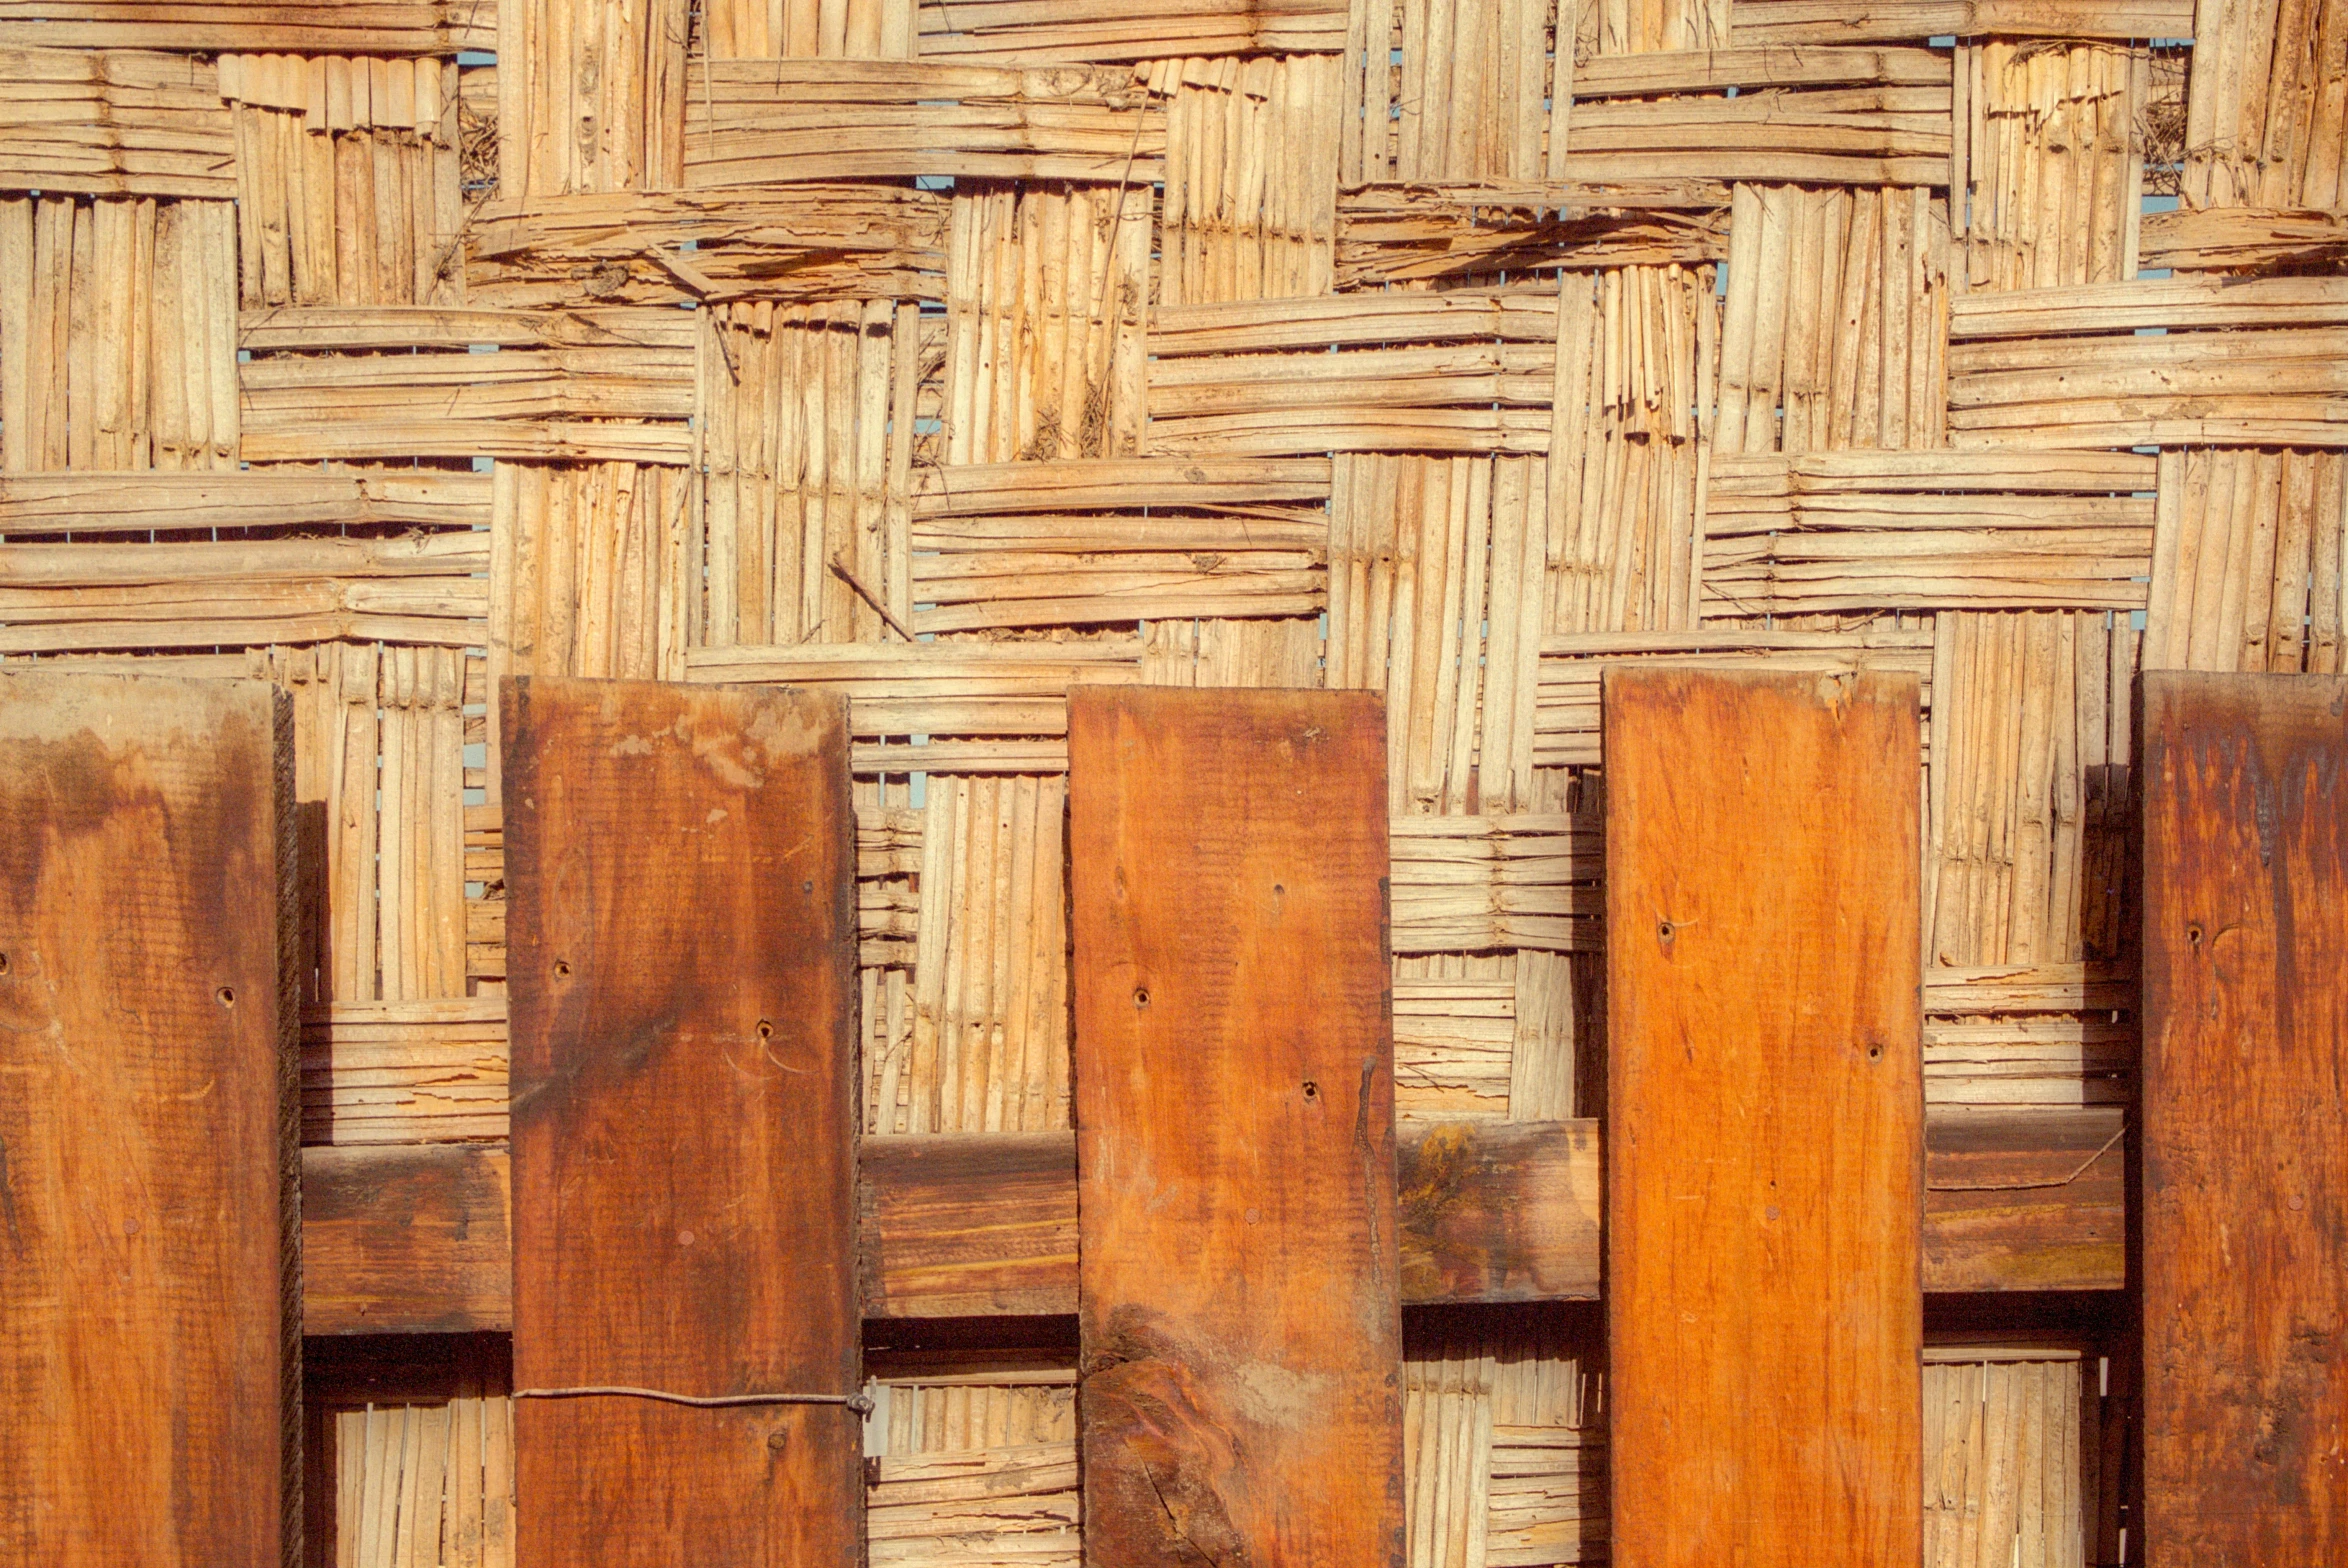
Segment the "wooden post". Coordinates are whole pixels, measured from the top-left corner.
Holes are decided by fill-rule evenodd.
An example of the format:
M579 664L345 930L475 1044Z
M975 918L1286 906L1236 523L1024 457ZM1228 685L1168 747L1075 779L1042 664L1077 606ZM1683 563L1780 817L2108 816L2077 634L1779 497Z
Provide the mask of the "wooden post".
M0 674L0 1389L0 1556L50 1567L269 1568L299 1544L299 1341L295 1057L280 940L290 934L290 716L265 683L14 672Z
M529 1389L625 1386L701 1398L750 1395L855 1396L861 1379L856 1280L855 888L844 701L816 694L543 678L513 679L502 694L510 912L516 1385ZM516 1417L519 1560L564 1565L855 1563L862 1546L861 1419L837 1402L696 1407L634 1395L522 1398Z
M1609 674L1605 685L1609 1114L1607 1238L1615 1562L1623 1568L1811 1563L1873 1568L1921 1560L1921 1229L1923 1156L1919 995L1919 748L1917 683L1912 677L1725 674L1681 670Z
M2142 1292L2146 1562L2207 1568L2348 1562L2348 1098L2348 679L2332 676L2147 672L2141 686L2143 835Z
M1128 1568L1243 1562L1401 1568L1404 1534L1392 1055L1384 886L1388 857L1382 706L1365 693L1079 688L1070 698L1071 855L1075 950L1082 1440L1086 1560Z

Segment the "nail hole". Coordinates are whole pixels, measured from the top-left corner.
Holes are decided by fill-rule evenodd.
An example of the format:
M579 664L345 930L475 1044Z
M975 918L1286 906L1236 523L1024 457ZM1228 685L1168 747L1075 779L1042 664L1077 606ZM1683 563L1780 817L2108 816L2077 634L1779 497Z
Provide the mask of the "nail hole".
M1307 1080L1303 1083L1302 1088L1304 1096L1307 1100L1317 1099L1319 1092L1316 1082Z
M771 1432L767 1440L767 1445L771 1453L781 1454L788 1445L787 1432L783 1429L777 1429Z
M0 975L4 975L10 972L10 962L8 956L4 953L0 953Z
M222 986L217 989L216 998L220 1005L226 1007L233 1006L236 1001L236 994L232 987Z
M1659 939L1667 943L1673 940L1676 928L1672 922L1664 921L1659 923L1658 931Z
M808 893L813 893L815 885L812 879L803 880L803 892Z
M2197 951L2203 941L2204 933L2202 926L2198 923L2188 924L2186 933L2189 945Z
M1285 892L1285 888L1284 884L1275 883L1273 890L1276 895L1284 896Z
M1872 1062L1880 1060L1883 1054L1883 1047L1879 1044L1869 1045L1866 1055L1868 1060Z
M760 1019L756 1026L756 1034L758 1039L763 1042L771 1039L774 1031L771 1022L765 1019Z
M571 966L567 961L557 960L552 968L556 979L567 979L571 974Z
M1134 1005L1139 1009L1146 1009L1150 1004L1150 995L1146 989L1136 989L1133 995Z

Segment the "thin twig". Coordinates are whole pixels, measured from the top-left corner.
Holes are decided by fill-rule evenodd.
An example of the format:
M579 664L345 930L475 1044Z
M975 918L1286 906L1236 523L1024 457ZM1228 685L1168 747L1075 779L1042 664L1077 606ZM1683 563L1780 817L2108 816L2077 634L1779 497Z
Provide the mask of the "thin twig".
M887 624L909 643L916 640L911 632L886 606L845 564L836 553L830 558L829 565Z

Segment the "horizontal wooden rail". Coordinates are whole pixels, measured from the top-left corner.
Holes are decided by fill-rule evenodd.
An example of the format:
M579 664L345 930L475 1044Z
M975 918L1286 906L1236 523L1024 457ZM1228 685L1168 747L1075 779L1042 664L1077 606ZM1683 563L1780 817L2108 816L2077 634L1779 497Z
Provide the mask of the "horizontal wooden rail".
M1073 1133L868 1138L862 1149L863 1293L868 1319L1072 1314L1076 1299L1076 1177ZM304 1149L305 1332L323 1334L507 1330L512 1322L507 1149L500 1143ZM1403 1124L1398 1141L1402 1295L1406 1304L1596 1299L1599 1293L1600 1138L1595 1120L1560 1122ZM1924 1276L1928 1293L2121 1288L2123 1283L2124 1164L2117 1107L1936 1116L1928 1125Z

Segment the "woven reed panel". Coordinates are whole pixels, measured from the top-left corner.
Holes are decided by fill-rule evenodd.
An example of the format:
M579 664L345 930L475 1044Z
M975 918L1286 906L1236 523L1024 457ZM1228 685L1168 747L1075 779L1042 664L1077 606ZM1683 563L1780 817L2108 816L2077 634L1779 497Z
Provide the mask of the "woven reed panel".
M305 1131L317 1143L497 1139L504 1131L502 845L490 705L498 675L533 672L813 684L851 696L860 827L867 1131L904 1136L1066 1125L1065 693L1080 682L1369 687L1389 699L1400 1114L1547 1119L1602 1111L1599 674L1619 662L1913 670L1926 690L1925 1084L1936 1111L2125 1102L2135 1064L2119 834L2136 670L2341 670L2348 447L2347 0L1887 0L1350 0L968 0L527 0L155 7L123 0L0 0L0 657L273 678L294 697L305 853ZM1603 1498L1580 1484L1582 1403L1466 1350L1413 1370L1414 1562L1570 1562L1603 1543ZM875 1503L902 1524L942 1499L1017 1495L1021 1528L1062 1529L1058 1458L964 1476L897 1406ZM1012 1449L1064 1442L1057 1415L1004 1417ZM910 1522L881 1555L925 1560Z

